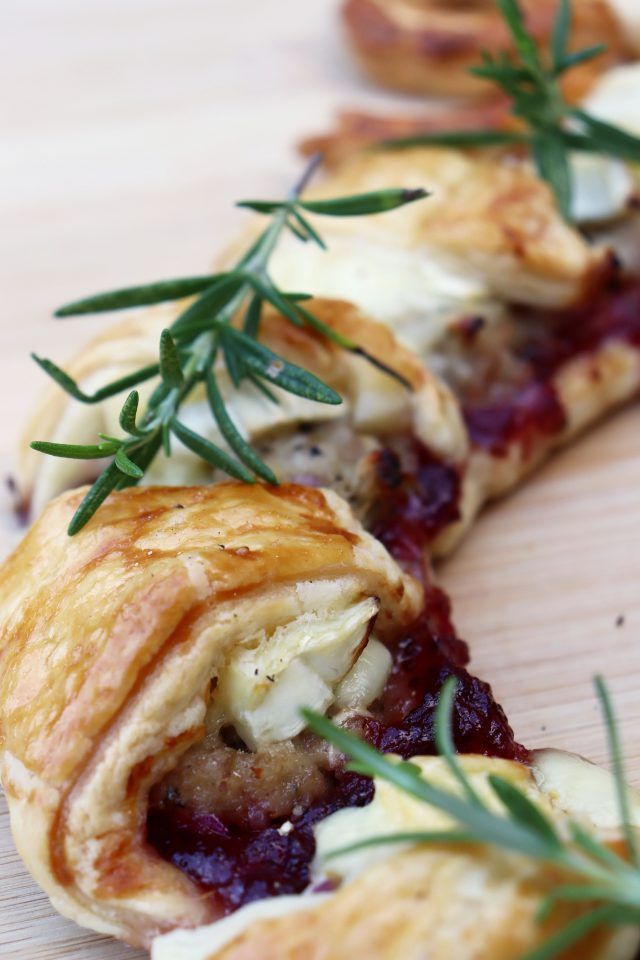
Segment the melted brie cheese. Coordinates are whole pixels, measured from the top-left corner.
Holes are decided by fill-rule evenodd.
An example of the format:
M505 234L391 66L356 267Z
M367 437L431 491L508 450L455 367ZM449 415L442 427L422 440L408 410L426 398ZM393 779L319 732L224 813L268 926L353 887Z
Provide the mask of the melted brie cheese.
M580 153L573 155L571 161L574 180L573 216L580 223L599 223L619 218L629 211L629 202L637 188L640 167L600 155ZM585 111L597 118L614 125L633 134L640 134L640 63L614 68L601 78L584 103Z
M640 5L637 0L609 0L609 4L613 9L625 29L627 38L631 40L636 50L640 53Z
M590 94L584 105L585 110L600 119L616 125L633 134L640 134L640 62L628 65L617 67L604 74ZM638 18L640 21L640 5L638 5ZM635 6L637 0L632 0Z
M386 782L376 779L374 800L368 806L361 808L349 808L339 811L318 824L315 829L316 849L313 871L314 880L319 883L328 876L345 881L354 879L366 870L406 849L408 845L376 845L337 857L335 852L364 840L399 832L450 830L456 825L451 818L439 810L412 797ZM475 789L485 803L496 813L501 812L500 804L487 779L492 773L503 777L525 792L529 799L547 806L527 767L507 761L476 756L461 758L466 773ZM439 757L412 758L411 762L419 766L429 784L460 796L461 789L446 763Z
M464 269L437 252L378 242L374 238L368 241L359 236L343 236L333 234L329 248L323 251L309 244L300 244L294 237L284 237L274 256L271 269L274 279L286 289L292 286L317 295L347 300L378 320L392 327L401 343L421 354L427 354L461 316L482 312L489 299L489 288L466 264Z
M587 224L605 223L623 216L628 212L630 200L634 192L634 180L628 166L621 161L594 154L579 154L572 155L571 162L573 178L572 216L578 223Z
M220 674L210 710L221 714L232 724L250 749L256 750L265 745L294 737L304 729L305 723L301 713L303 706L324 714L336 697L336 690L351 670L366 644L371 622L380 608L377 600L370 598L345 609L332 612L308 613L277 629L269 637L260 635L250 639L247 644L236 649ZM365 661L361 667L361 688L372 693L370 703L375 697L381 678L379 659L374 657L374 662ZM382 680L383 685L390 667L390 656ZM373 681L367 680L368 674L376 674Z

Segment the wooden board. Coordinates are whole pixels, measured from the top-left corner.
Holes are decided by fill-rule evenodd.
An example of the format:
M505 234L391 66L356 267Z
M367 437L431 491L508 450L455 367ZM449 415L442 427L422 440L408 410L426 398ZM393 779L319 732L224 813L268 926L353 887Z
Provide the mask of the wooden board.
M84 0L21 0L4 11L0 53L3 146L0 155L0 281L4 311L0 327L0 472L8 474L22 419L43 378L27 357L31 349L62 360L98 325L92 321L52 322L51 309L68 298L111 286L201 270L242 219L231 203L240 197L279 195L299 169L291 144L303 133L324 126L336 106L357 103L373 107L395 103L368 90L349 68L336 29L334 0L297 3L287 0L108 0L89 4ZM464 636L471 642L476 671L492 682L521 739L532 745L555 744L602 761L606 756L590 678L599 670L609 678L621 714L632 779L640 783L640 591L637 584L640 555L640 411L636 408L619 415L536 475L522 492L488 511L459 553L442 571ZM5 805L0 806L0 955L7 960L122 960L143 954L80 930L56 915L22 868L9 835ZM18 535L4 491L0 503L0 550L5 554Z

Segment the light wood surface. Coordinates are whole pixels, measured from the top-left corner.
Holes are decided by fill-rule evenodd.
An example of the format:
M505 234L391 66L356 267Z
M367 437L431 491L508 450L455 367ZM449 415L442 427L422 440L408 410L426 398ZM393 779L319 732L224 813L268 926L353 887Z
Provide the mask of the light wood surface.
M43 380L27 354L33 349L62 361L98 325L93 321L53 322L50 310L66 299L112 286L199 271L242 219L231 203L240 197L280 194L299 168L291 145L305 132L322 127L340 104L388 105L394 102L367 89L349 67L336 29L334 0L299 3L287 0L63 0L24 0L5 5L0 43L1 122L0 185L0 281L4 310L0 325L0 472L8 475L24 412ZM537 474L524 490L489 511L442 575L454 599L457 622L472 646L475 670L493 684L519 735L529 745L555 744L602 761L606 755L590 679L597 670L609 678L620 713L632 780L640 783L640 587L640 458L638 453L639 409L620 414ZM113 960L143 955L124 946L89 934L58 917L27 875L14 853L4 805L0 806L0 956L12 960ZM0 551L6 553L19 535L4 490L0 496Z

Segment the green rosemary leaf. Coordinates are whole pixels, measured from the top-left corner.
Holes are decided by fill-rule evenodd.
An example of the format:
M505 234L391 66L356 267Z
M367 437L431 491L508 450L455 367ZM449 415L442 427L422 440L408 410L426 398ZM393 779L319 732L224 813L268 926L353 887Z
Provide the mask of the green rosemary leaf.
M107 497L116 487L122 474L113 461L98 478L87 493L71 520L68 530L69 536L74 536L87 524Z
M525 794L509 782L492 773L489 777L489 782L492 788L510 814L513 819L528 829L538 834L544 844L561 849L562 844L552 824L532 802L527 798Z
M244 333L253 339L257 339L259 335L260 327L261 314L263 302L262 298L257 294L252 297L246 312L243 327Z
M502 87L506 94L515 98L520 93L519 86L525 84L530 84L531 80L530 71L516 67L512 62L506 59L499 61L488 56L482 65L471 67L468 72L473 76L491 81Z
M202 332L210 329L214 326L214 322L222 311L230 306L245 285L245 278L242 271L221 275L214 285L210 287L174 321L170 329L172 334L177 340L190 339Z
M409 189L396 189L392 188L336 199L299 201L298 205L308 211L316 214L337 217L345 217L371 215L391 211L424 198L430 195L423 188Z
M519 53L524 63L533 73L537 73L540 67L540 62L537 45L527 30L523 14L517 0L498 0L498 6L510 30Z
M287 299L285 294L280 292L269 278L257 275L250 278L250 284L260 297L270 303L283 315L289 319L294 325L299 327L303 325L302 321L296 309L296 306Z
M166 457L170 458L172 453L171 440L171 430L169 422L163 422L161 428L162 447Z
M171 334L170 330L165 328L161 333L159 350L160 364L160 374L163 384L172 389L181 387L184 381L184 378L176 346Z
M561 901L576 903L601 901L605 903L612 903L619 907L621 894L619 887L613 884L604 884L561 884L554 888L552 898L557 903Z
M309 221L301 214L300 210L293 206L292 213L297 220L300 226L306 233L309 239L313 241L320 249L325 250L327 249L325 242Z
M572 189L571 174L568 151L562 133L555 129L550 128L542 133L535 133L532 140L533 154L540 176L549 183L554 193L560 212L567 221L571 219L572 199Z
M438 132L417 134L405 137L383 140L376 145L375 149L381 148L402 149L417 146L435 146L461 148L469 148L518 144L525 144L529 142L529 137L519 133L477 129L479 130Z
M573 68L597 57L603 54L607 49L604 44L596 44L566 55L561 62L559 62L556 68L556 75L558 76Z
M628 787L626 782L624 764L618 725L609 693L602 676L596 676L595 681L596 690L599 699L606 730L616 789L617 802L625 839L631 860L635 867L640 869L640 850L632 821Z
M44 371L53 380L70 396L86 404L94 404L102 401L150 379L157 375L159 371L159 364L152 364L122 377L108 385L97 390L92 394L85 393L78 385L76 381L50 360L40 357L32 352L31 357Z
M521 960L550 960L559 956L564 951L574 944L584 939L594 930L607 924L611 917L611 907L603 906L584 915L570 923L557 933L549 938L539 947L527 953Z
M123 431L133 436L140 437L144 434L136 424L136 420L139 403L139 396L138 392L134 390L128 396L123 406L119 416L119 423Z
M586 127L588 134L598 145L599 151L616 157L636 163L640 163L640 138L626 132L579 109L573 109L570 114Z
M553 62L557 71L564 64L567 53L570 35L572 19L571 8L569 0L560 0L552 34L551 51Z
M457 685L456 677L448 677L441 690L435 717L435 741L438 752L445 760L448 766L470 803L480 806L484 805L458 762L452 734L452 717Z
M256 474L268 483L274 485L278 485L278 479L273 472L255 452L242 436L228 414L217 384L214 371L210 369L207 374L206 383L207 395L212 412L223 436L238 458Z
M220 332L219 341L222 347L226 367L234 387L238 390L247 371L241 352L238 351L230 329L223 328Z
M409 391L413 390L412 384L399 372L338 331L326 324L304 308L298 305L297 310L298 315L311 327L316 330L332 342L351 353L362 358L371 365L397 381Z
M263 393L266 398L276 405L280 406L281 402L280 399L266 385L260 378L250 371L248 374L248 378L254 385L258 389Z
M144 475L144 472L134 462L129 459L123 445L116 451L115 464L120 472L127 476L137 480L141 479Z
M282 294L286 299L296 303L304 302L309 301L314 299L314 295L312 294L300 292L287 292Z
M591 857L601 862L605 865L617 871L629 869L627 863L610 849L597 840L593 835L589 833L576 822L572 821L569 824L569 832L574 842L585 852Z
M144 473L148 468L161 448L162 442L161 433L157 432L145 437L144 441L129 451L129 459L139 467ZM121 475L117 487L118 490L137 485L139 479Z
M318 402L333 405L342 404L342 399L339 394L312 374L293 364L286 361L263 345L247 337L239 331L233 331L233 337L243 345L243 361L249 369L261 377L294 394Z
M113 455L117 448L111 441L96 445L84 445L66 444L42 441L33 441L30 445L31 449L52 456L68 459L90 460L97 459L101 459Z
M308 234L302 231L299 226L294 223L290 217L287 221L287 227L295 237L299 240L304 243L309 243L309 238Z
M243 200L243 201L236 202L235 207L248 209L261 214L271 214L281 209L286 206L286 202L278 201Z
M333 859L369 848L385 845L397 845L405 843L416 844L461 843L478 843L477 839L472 834L458 830L441 830L439 831L424 831L402 832L386 835L378 835L341 847L326 854L326 860Z
M112 311L150 305L168 301L172 301L199 293L211 286L216 281L216 274L162 281L103 293L78 300L65 305L55 311L55 316L61 318L79 315Z
M171 430L185 446L210 464L222 470L230 476L250 484L254 483L254 477L243 465L232 458L223 450L205 438L196 433L176 419L171 422Z

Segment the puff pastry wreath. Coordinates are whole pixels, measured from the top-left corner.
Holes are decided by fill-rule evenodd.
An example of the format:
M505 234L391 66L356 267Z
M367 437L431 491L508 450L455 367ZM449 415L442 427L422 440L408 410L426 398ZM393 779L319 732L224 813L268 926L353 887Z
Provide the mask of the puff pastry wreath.
M342 11L343 24L350 47L361 69L379 85L408 92L436 96L481 97L491 93L492 86L468 74L469 68L480 63L482 51L509 51L511 44L507 29L493 0L345 0ZM605 0L576 0L573 5L574 15L572 47L578 49L601 43L607 44L607 54L572 71L565 81L565 93L571 100L580 100L604 70L632 58L634 51L620 22ZM557 10L557 0L525 0L522 4L530 31L537 41L544 42L550 38Z

